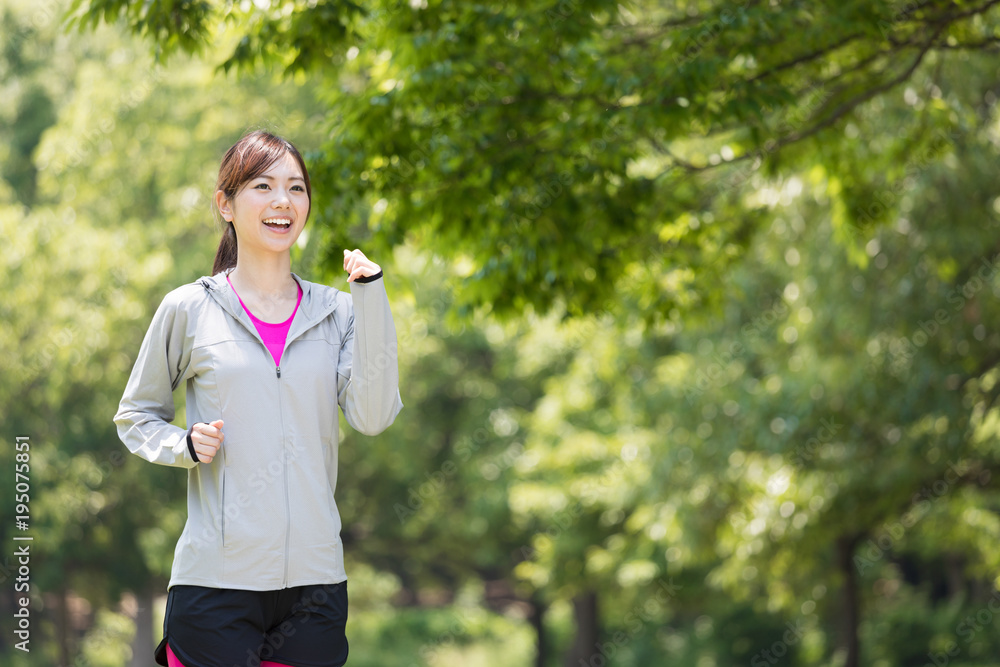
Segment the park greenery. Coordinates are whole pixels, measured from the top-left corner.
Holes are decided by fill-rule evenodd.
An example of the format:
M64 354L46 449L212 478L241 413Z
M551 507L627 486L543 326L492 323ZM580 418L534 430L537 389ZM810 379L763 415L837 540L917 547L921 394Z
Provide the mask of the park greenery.
M1000 406L1000 111L1000 1L990 0L491 1L429 0L311 1L1 0L0 5L0 264L3 274L0 385L6 441L0 459L13 476L16 435L31 438L31 653L15 648L17 560L10 545L0 560L0 662L15 667L148 665L162 629L163 595L185 514L186 474L129 455L111 421L152 313L166 292L210 272L218 234L210 202L224 149L251 127L275 130L303 149L313 182L313 212L292 258L298 275L346 290L341 249L359 247L382 265L398 333L403 410L388 432L368 438L343 425L338 490L351 585L350 665L619 666L1000 666ZM0 536L15 545L14 500L6 498Z

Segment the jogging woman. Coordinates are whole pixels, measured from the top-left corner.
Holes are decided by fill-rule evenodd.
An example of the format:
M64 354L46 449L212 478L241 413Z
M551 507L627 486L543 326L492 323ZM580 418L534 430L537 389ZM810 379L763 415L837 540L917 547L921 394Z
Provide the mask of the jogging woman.
M308 219L312 197L308 173L299 151L287 140L259 130L244 136L223 156L214 200L224 228L212 274L167 293L152 318L114 420L120 437L130 451L153 463L188 468L187 520L174 552L164 623L164 637L154 653L157 664L172 667L334 667L346 663L347 576L344 568L340 518L335 498L338 457L338 404L352 428L372 436L389 427L402 407L398 386L396 335L380 267L358 250L343 251L350 293L301 279L290 270L290 251ZM172 391L186 383L187 430L171 424L175 414Z

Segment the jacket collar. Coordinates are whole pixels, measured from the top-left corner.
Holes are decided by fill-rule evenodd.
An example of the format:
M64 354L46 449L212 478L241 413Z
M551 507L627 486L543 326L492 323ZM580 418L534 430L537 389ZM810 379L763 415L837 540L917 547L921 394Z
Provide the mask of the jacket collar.
M305 280L292 271L291 276L299 285L303 293L287 337L288 342L324 319L336 309L336 288L326 288ZM211 276L203 276L198 281L218 304L232 316L243 324L255 337L260 338L258 332L241 304L237 295L227 280L227 276L233 269L229 268Z

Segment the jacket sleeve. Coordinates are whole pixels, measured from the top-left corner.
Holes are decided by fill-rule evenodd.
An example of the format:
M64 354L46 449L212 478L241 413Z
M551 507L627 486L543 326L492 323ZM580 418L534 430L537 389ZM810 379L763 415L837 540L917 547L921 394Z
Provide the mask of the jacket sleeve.
M350 286L353 303L341 349L338 372L338 401L348 423L356 430L367 435L376 435L390 426L403 406L398 387L397 339L383 278L367 282L351 281Z
M187 333L187 314L179 307L180 299L176 293L170 293L165 297L156 311L142 343L114 420L120 439L131 452L153 463L170 466L192 468L199 464L192 456L187 443L188 430L169 423L174 419L175 411L172 391L190 376L191 342Z

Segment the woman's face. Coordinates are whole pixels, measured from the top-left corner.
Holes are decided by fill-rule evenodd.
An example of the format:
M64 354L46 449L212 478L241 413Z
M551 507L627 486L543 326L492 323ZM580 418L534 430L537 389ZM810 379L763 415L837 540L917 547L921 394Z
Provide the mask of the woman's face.
M310 208L310 203L302 173L296 160L288 152L263 174L248 181L231 201L227 201L221 190L216 193L216 201L224 218L234 223L240 251L251 250L274 252L287 252L297 239L303 228Z

